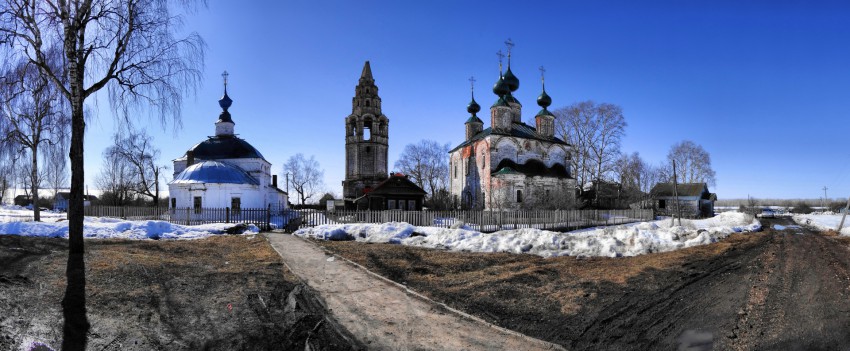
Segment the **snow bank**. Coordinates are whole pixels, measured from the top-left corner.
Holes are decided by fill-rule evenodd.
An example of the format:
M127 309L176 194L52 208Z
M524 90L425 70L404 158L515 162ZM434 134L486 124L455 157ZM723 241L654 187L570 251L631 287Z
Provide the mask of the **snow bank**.
M830 212L806 214L793 214L793 220L798 224L808 226L822 231L829 230L833 230L837 229L843 215ZM848 216L841 231L840 235L845 236L850 236L850 216Z
M163 221L127 221L118 219L91 217L86 217L84 223L84 237L91 238L154 239L196 239L224 233L228 229L234 227L234 224L217 223L192 226L178 225ZM10 222L0 223L0 234L43 237L55 237L68 238L68 221L61 222ZM260 231L256 226L249 225L247 229L243 234L252 234Z
M662 252L715 242L735 232L757 231L762 227L758 221L742 213L730 212L721 214L713 218L700 220L682 220L682 225L671 226L671 220L663 220L581 230L564 233L533 229L506 230L488 234L468 229L454 229L430 227L416 227L406 223L395 222L379 224L348 224L322 225L297 231L295 235L326 240L353 240L367 242L394 243L413 246L447 249L457 251L527 253L544 257L565 256L603 256L608 257L631 256L656 252Z

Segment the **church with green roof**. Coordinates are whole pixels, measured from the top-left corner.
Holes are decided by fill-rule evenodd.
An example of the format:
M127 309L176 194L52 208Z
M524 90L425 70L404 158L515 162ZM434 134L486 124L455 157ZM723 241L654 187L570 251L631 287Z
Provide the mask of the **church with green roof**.
M511 49L513 44L508 40L508 68L503 73L501 61L499 77L492 90L498 99L490 108L490 126L485 129L484 122L476 115L482 109L475 100L473 91L472 100L467 107L469 117L465 123L465 140L450 151L450 187L455 207L466 209L569 209L574 207L576 182L570 170L572 146L555 136L555 116L548 109L552 101L544 89L536 101L541 109L535 116L535 126L522 122L521 103L512 95L519 89L519 80L511 70Z

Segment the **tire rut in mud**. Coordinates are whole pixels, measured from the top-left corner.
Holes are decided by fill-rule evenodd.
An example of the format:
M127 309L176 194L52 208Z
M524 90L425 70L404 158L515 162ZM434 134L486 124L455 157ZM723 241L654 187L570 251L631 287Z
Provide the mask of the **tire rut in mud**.
M746 296L747 291L739 282L750 278L760 248L770 239L765 235L750 249L735 248L715 258L684 263L680 269L663 271L655 270L643 273L629 281L628 286L634 290L619 296L611 296L611 304L598 311L594 322L587 326L570 346L576 349L615 349L619 350L670 349L683 342L693 344L693 340L678 340L682 337L700 336L696 339L704 340L707 336L716 343L719 331L728 328L729 321L726 317L735 314L741 300ZM613 286L600 288L601 292L618 288ZM578 314L591 312L593 305Z

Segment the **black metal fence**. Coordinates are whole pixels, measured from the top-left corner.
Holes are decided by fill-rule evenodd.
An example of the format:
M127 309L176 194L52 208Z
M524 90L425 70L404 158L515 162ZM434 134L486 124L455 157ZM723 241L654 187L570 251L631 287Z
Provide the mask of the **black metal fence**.
M652 209L631 209L627 210L550 210L528 211L338 211L298 210L299 228L328 224L404 222L417 226L428 226L449 228L463 226L467 228L483 232L492 232L500 230L531 228L564 231L596 226L621 224L653 220L655 215Z

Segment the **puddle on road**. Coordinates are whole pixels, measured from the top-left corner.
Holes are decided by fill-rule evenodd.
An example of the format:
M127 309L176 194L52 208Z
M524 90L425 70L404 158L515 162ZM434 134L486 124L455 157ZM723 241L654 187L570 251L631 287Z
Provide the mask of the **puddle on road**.
M772 225L772 229L779 231L784 231L788 230L790 231L794 231L794 234L803 235L803 229L801 226L797 225L791 225L785 226L777 224Z
M713 333L707 331L703 331L690 329L685 331L677 337L678 345L678 350L697 351L709 351L713 349Z

